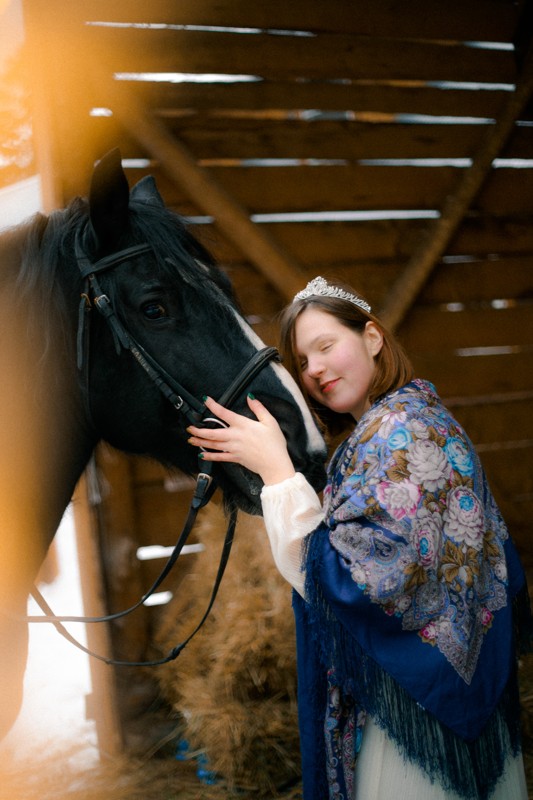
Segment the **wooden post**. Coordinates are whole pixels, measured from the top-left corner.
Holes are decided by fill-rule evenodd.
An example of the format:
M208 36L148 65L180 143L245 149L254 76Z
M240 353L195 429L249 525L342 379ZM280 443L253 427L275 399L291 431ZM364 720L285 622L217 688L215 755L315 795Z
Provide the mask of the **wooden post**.
M96 528L89 495L87 472L85 472L79 482L74 495L73 506L80 571L81 590L85 612L99 616L107 613L104 601L104 595L100 564L100 554L96 539ZM88 702L89 714L95 721L100 755L112 757L122 753L122 737L117 705L117 696L114 671L113 667L91 657L89 662L91 678L93 703ZM88 648L105 657L112 657L107 625L103 623L86 626Z

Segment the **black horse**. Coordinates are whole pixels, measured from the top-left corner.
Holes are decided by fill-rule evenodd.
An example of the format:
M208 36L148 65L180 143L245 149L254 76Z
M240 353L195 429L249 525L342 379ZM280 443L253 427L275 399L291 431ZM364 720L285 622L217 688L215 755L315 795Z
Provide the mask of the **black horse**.
M2 529L0 541L0 735L9 728L19 710L27 646L27 626L23 621L28 593L79 478L100 438L127 452L145 455L190 474L198 471L197 451L187 443L188 416L178 411L176 399L168 389L184 388L188 414L200 415L203 395L220 398L231 382L263 346L239 312L228 281L177 215L166 208L151 177L143 178L130 192L117 150L103 158L94 170L89 200L75 199L66 209L38 216L0 235L0 522ZM323 482L324 443L293 380L280 365L270 360L232 400L235 411L249 414L245 398L250 389L279 419L295 464L319 488ZM255 513L259 512L259 477L232 464L220 468L217 478L227 503ZM144 363L132 358L131 340Z

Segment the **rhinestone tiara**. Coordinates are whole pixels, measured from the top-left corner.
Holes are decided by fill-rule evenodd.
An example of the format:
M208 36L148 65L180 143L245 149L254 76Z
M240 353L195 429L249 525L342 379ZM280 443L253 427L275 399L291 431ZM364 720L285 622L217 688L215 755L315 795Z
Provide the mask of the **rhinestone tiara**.
M319 276L309 282L306 287L295 295L293 302L300 300L304 300L310 297L317 296L337 298L348 301L359 307L368 313L371 313L371 308L369 304L361 298L338 287L329 285L323 277Z

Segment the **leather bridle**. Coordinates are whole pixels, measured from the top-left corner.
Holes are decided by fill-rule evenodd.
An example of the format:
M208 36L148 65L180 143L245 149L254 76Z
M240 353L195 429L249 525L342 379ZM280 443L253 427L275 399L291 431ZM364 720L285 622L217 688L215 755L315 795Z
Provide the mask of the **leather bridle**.
M225 427L224 423L216 417L208 416L208 409L160 365L135 339L116 314L112 300L101 289L97 275L154 249L147 243L132 246L93 262L87 257L78 234L75 241L75 254L84 284L79 307L77 341L77 363L84 380L84 402L90 419L89 366L89 313L93 307L102 315L111 330L117 351L128 350L164 396L185 419L186 423L209 427ZM35 623L50 623L71 643L91 656L112 665L121 666L156 666L174 660L203 625L214 603L230 554L237 518L237 508L231 507L218 569L206 611L192 632L163 658L149 661L120 661L94 653L76 640L63 625L68 622L96 623L113 621L127 616L146 602L168 575L179 557L193 527L199 510L208 502L217 484L212 473L212 462L207 461L202 463L196 479L196 485L183 529L163 569L148 591L131 607L105 616L93 617L55 615L37 588L33 587L31 593L45 616L27 616L27 621ZM230 407L262 369L273 360L279 360L279 353L275 347L265 347L255 353L230 384L219 399L220 404Z

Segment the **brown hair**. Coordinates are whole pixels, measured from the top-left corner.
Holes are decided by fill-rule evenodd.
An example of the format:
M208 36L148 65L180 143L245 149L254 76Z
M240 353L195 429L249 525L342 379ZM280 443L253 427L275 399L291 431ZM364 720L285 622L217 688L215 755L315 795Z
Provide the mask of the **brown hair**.
M375 374L368 393L371 404L382 396L404 385L413 379L414 371L410 360L403 348L396 339L373 314L367 312L348 300L336 297L312 295L304 299L297 299L283 310L280 317L280 350L284 364L297 382L310 406L330 436L335 436L354 424L350 414L340 414L332 411L309 397L302 380L300 361L296 354L295 341L295 324L301 313L308 307L314 307L331 315L348 328L362 334L368 321L372 321L380 331L383 337L382 348L375 358ZM351 288L334 284L353 293Z

